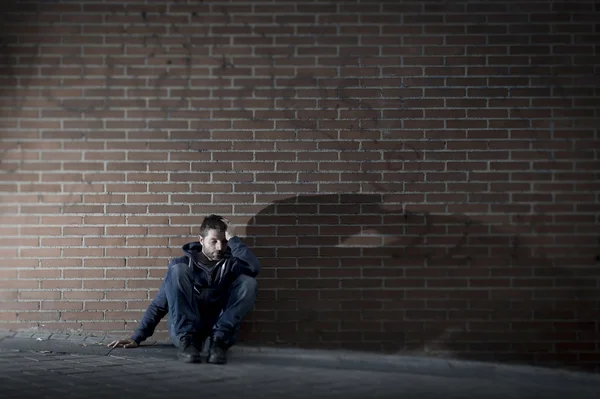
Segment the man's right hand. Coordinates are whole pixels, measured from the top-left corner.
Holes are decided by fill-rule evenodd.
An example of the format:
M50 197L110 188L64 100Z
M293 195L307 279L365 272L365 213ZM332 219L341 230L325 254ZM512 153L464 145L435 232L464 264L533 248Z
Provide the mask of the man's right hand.
M121 347L126 348L133 348L138 347L138 345L134 340L130 339L124 339L120 340L117 340L110 342L107 346L111 348Z

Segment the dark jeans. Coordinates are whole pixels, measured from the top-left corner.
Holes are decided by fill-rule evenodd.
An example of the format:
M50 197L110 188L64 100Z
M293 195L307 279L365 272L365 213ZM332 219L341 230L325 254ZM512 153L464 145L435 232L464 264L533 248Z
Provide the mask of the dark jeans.
M244 317L253 309L257 294L257 283L255 279L249 276L241 275L234 280L228 291L224 292L222 304L217 307L199 303L198 298L199 294L194 289L194 283L201 271L184 264L179 264L170 268L165 279L165 285L168 304L168 321L169 335L175 346L179 346L180 338L185 334L192 334L199 342L203 342L210 336L222 338L228 346L235 344L241 323Z

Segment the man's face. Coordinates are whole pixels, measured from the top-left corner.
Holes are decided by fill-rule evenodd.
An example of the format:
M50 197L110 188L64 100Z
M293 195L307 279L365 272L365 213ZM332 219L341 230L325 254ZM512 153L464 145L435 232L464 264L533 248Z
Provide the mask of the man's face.
M199 241L203 247L202 251L206 257L212 260L220 260L223 256L227 248L227 242L225 232L221 232L217 230L210 229L205 237L200 236Z

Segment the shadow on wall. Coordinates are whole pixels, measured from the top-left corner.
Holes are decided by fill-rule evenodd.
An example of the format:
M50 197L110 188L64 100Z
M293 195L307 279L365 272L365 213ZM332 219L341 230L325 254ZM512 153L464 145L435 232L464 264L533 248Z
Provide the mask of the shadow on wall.
M3 80L0 94L2 101L0 108L0 116L16 118L22 115L26 95L33 95L29 91L29 80L39 73L35 67L19 65L19 57L27 59L29 57L34 58L38 56L38 46L23 45L23 39L19 39L18 27L25 26L28 34L33 35L40 34L40 27L34 22L38 22L40 13L36 13L40 3L25 3L14 0L4 0L0 5L0 74ZM21 132L22 138L27 138L27 132ZM5 135L3 129L0 133L0 139ZM32 117L25 111L26 117Z
M261 259L263 266L259 282L260 292L257 305L241 333L246 341L269 345L352 349L398 353L423 352L469 359L565 366L593 369L599 365L598 346L598 291L597 245L569 240L575 228L572 223L552 224L552 217L506 215L471 217L402 212L402 205L383 205L381 195L336 194L299 196L273 203L252 218L247 227L247 242ZM565 234L555 243L555 233Z

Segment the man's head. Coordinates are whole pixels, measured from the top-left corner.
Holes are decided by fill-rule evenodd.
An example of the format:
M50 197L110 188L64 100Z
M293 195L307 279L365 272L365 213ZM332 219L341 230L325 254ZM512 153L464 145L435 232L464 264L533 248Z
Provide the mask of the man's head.
M217 215L210 215L205 218L200 228L200 234L199 241L202 246L202 251L206 257L212 260L218 260L222 258L227 248L226 232L227 226L222 217Z

